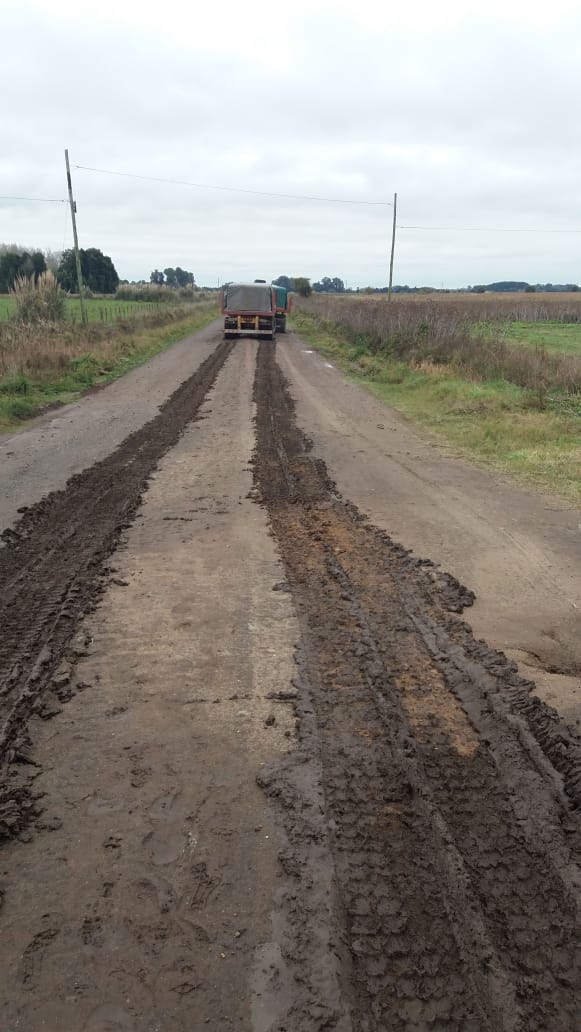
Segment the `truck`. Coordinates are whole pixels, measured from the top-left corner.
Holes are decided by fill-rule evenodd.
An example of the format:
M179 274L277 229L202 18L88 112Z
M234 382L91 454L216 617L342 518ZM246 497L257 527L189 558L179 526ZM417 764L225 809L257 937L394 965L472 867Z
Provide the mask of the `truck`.
M292 294L287 288L273 284L273 287L276 293L276 330L282 333L286 333L286 317L290 312L292 308Z
M222 290L222 313L224 317L224 338L230 338L245 336L264 338L270 340L275 340L277 308L276 288L263 282L253 283L227 283Z

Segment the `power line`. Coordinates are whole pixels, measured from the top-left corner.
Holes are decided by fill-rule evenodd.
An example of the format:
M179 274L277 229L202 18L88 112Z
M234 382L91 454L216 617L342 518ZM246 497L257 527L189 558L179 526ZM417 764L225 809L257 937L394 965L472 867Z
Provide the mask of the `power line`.
M155 182L159 183L192 187L196 188L247 194L285 199L302 200L325 202L343 204L392 207L392 202L344 199L303 195L297 195L210 184L165 178L89 167L75 164L75 169L96 173Z
M440 232L480 232L503 233L539 233L562 234L577 234L581 233L581 229L524 228L475 227L443 226L434 226L402 225L398 224L397 228L403 230L439 231Z
M0 201L23 201L28 202L51 203L58 203L67 204L66 199L43 198L39 198L15 196L0 196Z

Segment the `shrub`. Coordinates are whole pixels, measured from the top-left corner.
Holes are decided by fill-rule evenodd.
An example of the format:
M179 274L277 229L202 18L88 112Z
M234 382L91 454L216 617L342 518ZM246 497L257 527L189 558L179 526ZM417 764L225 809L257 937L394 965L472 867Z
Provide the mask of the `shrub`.
M151 284L122 284L115 293L115 300L126 301L135 301L152 303L178 304L186 302L196 302L207 299L208 295L203 291L191 286L176 288L165 285Z
M34 276L16 278L12 292L16 300L16 313L14 317L17 321L25 324L54 323L61 322L65 317L65 295L52 272L46 271L35 280Z

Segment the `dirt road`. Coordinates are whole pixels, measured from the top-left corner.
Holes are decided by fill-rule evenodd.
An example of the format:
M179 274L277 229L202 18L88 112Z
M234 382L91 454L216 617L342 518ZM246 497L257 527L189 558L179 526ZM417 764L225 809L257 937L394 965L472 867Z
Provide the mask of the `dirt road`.
M156 415L159 407L182 382L210 353L216 343L216 324L209 327L179 342L105 388L95 391L76 403L67 405L34 422L31 427L20 433L0 435L0 464L2 489L0 493L0 532L18 519L18 508L36 503L46 493L63 487L71 476L86 469L95 462L104 459L122 443L126 437Z
M2 774L0 797L2 1030L184 1031L208 1028L272 1032L415 1030L575 1030L581 1022L579 944L581 744L500 653L474 638L461 610L472 602L470 590L435 565L429 535L426 562L407 550L430 523L424 505L402 525L404 489L369 446L352 449L356 407L360 412L357 446L369 438L370 401L355 400L348 416L339 411L353 390L293 336L276 346L248 341L222 345L216 332L204 337L190 376L143 426L8 528L0 555ZM318 377L333 376L344 448L325 427L329 409L316 400ZM361 516L374 492L376 529ZM463 551L445 542L452 572ZM398 533L386 536L391 502ZM432 502L439 535L446 541L441 514ZM384 424L399 424L397 417L382 408ZM552 545L567 566L556 529ZM556 507L565 528L571 511ZM484 614L494 605L484 590ZM298 417L284 378L298 400Z
M560 709L570 721L581 721L581 514L578 508L536 491L516 486L510 480L446 454L402 416L342 377L332 364L295 338L292 346L280 350L281 367L296 399L298 424L305 427L343 495L356 502L361 511L416 554L439 563L476 593L476 601L468 616L476 634L517 661L524 673L534 679L543 698Z

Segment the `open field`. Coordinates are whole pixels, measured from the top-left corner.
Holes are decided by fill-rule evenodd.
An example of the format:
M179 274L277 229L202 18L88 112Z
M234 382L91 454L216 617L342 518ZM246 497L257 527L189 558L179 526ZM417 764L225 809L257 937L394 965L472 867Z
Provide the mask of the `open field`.
M137 1030L271 1032L578 1032L581 977L577 955L581 875L581 741L568 724L580 719L579 579L573 570L579 514L439 454L367 392L352 384L293 332L276 342L224 341L216 325L159 354L145 367L0 443L0 798L2 1029L32 1032ZM499 649L520 653L559 689L557 714Z
M419 306L436 305L443 311L455 312L459 314L466 313L472 321L502 319L511 321L534 322L538 321L571 322L581 322L581 291L576 292L514 293L510 292L480 293L445 292L408 294L404 293L393 294L390 304L403 306L414 304ZM387 302L387 295L361 294L333 295L334 298L347 300L355 298L371 302Z
M425 312L430 323L447 324L455 332L460 324L488 335L500 333L509 340L528 342L568 353L578 353L581 348L581 292L566 293L540 293L528 294L500 293L488 294L468 293L394 294L389 303L386 295L363 294L327 295L313 294L310 303L319 306L326 303L334 306L341 304L347 308L354 303L367 305L379 312L386 312L388 303L393 313L399 313L403 321L409 320L411 313Z
M508 342L520 343L533 348L541 348L560 353L581 356L581 324L569 324L553 322L539 322L535 323L515 322L507 325L504 331Z
M130 317L143 316L154 312L165 306L161 303L155 302L117 301L113 299L91 298L86 300L88 319L92 322L107 322ZM10 295L0 295L0 322L10 318L16 313L16 302L14 297ZM81 323L81 316L79 302L76 298L66 298L67 318L76 323Z

